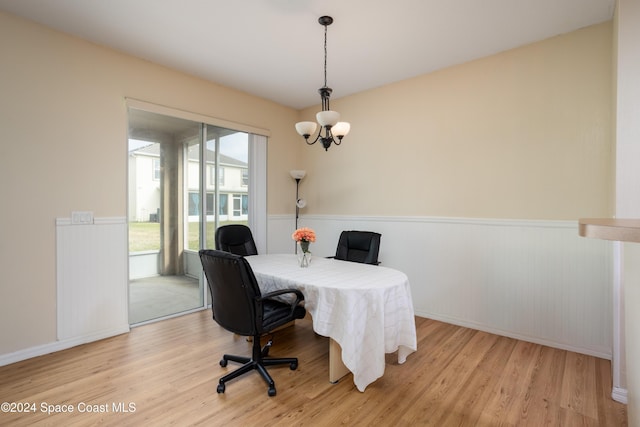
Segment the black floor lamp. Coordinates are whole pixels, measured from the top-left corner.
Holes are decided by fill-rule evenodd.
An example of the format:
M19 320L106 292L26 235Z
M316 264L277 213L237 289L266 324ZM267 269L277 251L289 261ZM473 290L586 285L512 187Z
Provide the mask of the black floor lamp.
M306 200L299 197L299 184L302 179L306 176L306 170L291 170L290 173L291 177L295 179L296 183L296 202L295 225L295 231L298 227L299 209L306 207ZM297 254L297 243L295 249Z

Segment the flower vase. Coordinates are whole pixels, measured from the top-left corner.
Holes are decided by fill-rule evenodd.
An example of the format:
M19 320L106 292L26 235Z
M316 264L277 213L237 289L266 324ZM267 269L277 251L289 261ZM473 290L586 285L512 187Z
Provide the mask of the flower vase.
M299 244L298 259L300 267L304 268L308 267L311 260L311 253L309 250L309 243L311 242L305 241L300 241Z

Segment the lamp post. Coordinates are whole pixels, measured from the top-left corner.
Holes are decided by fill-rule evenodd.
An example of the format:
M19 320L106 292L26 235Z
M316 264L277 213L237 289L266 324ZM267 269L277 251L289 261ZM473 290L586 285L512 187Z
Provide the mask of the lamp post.
M306 176L306 170L291 170L290 173L291 177L296 180L296 203L295 224L295 228L297 231L298 227L299 209L306 207L306 200L299 197L299 184L302 179ZM295 245L295 252L297 255L297 245Z

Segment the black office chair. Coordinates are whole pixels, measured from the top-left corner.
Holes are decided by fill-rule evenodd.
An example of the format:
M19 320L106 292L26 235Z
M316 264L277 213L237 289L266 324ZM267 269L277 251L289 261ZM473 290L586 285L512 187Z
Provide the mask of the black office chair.
M260 337L291 321L304 318L306 311L300 303L305 300L303 294L298 289L287 289L272 292L262 295L250 265L244 257L223 251L202 249L198 251L212 297L212 318L221 326L229 331L240 335L253 337L252 357L248 357L224 354L219 364L224 368L229 360L243 364L240 368L220 378L217 388L217 393L225 393L226 382L254 369L258 371L268 385L268 396L276 396L275 384L265 367L280 364L289 364L292 371L298 368L298 358L266 358L270 344L261 349L260 344ZM271 298L286 294L293 294L295 300L292 304Z
M231 224L218 227L215 233L215 241L216 249L242 256L257 255L258 253L252 234L251 230L248 226L241 224Z
M380 244L381 234L375 232L365 231L343 231L340 236L334 258L336 259L376 265L379 264L378 257Z

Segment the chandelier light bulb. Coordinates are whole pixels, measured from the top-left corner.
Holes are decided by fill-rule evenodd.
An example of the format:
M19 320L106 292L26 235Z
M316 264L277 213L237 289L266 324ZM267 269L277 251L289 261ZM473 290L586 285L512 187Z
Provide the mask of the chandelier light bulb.
M350 123L346 122L339 122L331 128L333 135L339 138L341 138L345 136L349 133L350 129Z
M295 126L297 133L306 138L308 138L311 134L315 133L317 127L317 123L308 121L303 121L305 122L297 122Z
M337 124L340 119L340 114L335 111L327 110L329 111L321 111L316 114L316 118L319 124L323 127L328 127L326 126L332 127Z

